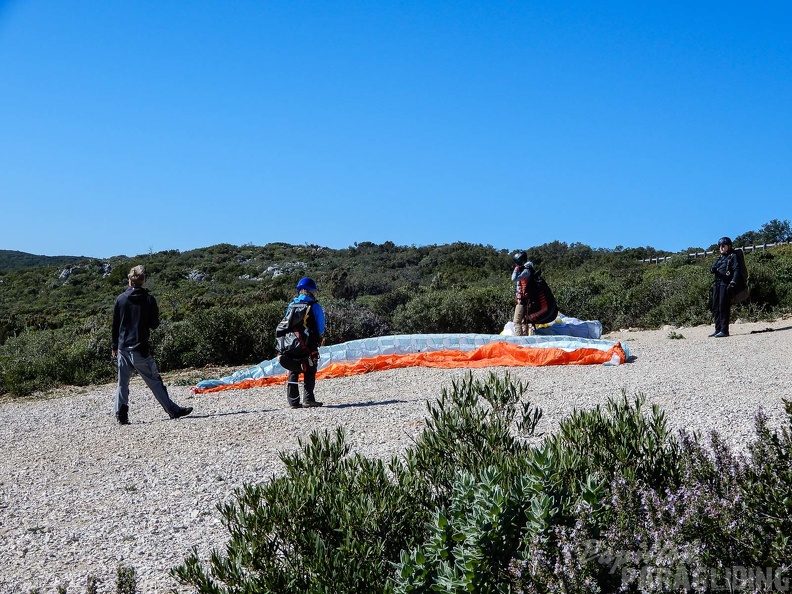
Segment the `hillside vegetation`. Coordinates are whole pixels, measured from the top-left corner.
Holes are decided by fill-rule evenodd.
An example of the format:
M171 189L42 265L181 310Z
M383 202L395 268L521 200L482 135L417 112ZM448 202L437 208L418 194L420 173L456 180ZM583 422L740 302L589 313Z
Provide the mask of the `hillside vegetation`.
M31 267L50 266L65 266L75 264L89 260L88 258L72 256L52 256L36 255L14 250L0 250L0 273L12 270Z
M143 263L149 275L147 286L158 299L163 324L153 335L156 358L162 371L209 365L249 365L274 357L274 329L301 275L316 278L328 319L325 345L385 334L444 332L499 333L514 309L510 252L479 244L459 243L418 247L364 242L344 249L274 243L263 246L222 244L184 252L166 251L133 257L119 256L105 260L73 258L66 264L30 255L35 265L19 268L20 252L0 251L0 394L21 395L63 384L82 385L111 381L116 371L110 357L110 321L115 296L124 290L129 267ZM709 323L710 264L715 257L691 258L687 253L706 250L699 246L676 256L647 247L599 249L556 241L528 249L529 257L545 276L558 299L560 311L576 318L601 320L606 331L628 327L655 328L668 324L679 326ZM792 312L792 246L786 245L746 254L752 289L751 301L734 309L734 316L753 320ZM734 239L737 245L790 240L790 222L776 220ZM670 255L670 259L654 265L640 260Z

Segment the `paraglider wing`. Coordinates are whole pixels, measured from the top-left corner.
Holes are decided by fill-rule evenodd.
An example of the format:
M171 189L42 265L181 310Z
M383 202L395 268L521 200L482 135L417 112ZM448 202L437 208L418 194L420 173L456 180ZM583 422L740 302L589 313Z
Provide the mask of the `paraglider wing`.
M390 369L418 366L438 368L474 368L504 366L536 366L578 364L596 364L617 365L625 362L629 354L627 348L618 342L562 336L516 336L477 334L422 334L387 336L357 340L321 348L317 379L341 377ZM287 372L275 358L222 378L203 380L191 389L195 393L264 386L282 383Z

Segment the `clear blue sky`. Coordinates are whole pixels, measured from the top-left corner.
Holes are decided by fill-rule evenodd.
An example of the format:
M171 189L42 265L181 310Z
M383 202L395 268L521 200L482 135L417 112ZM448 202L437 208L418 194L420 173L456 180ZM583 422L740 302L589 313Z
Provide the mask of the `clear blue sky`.
M128 256L170 249L186 250L222 243L261 245L276 241L342 248L364 241L425 245L464 241L508 249L526 248L555 240L606 248L647 246L679 251L759 228L771 219L792 219L792 2L668 2L400 1L0 0L0 248L49 255Z

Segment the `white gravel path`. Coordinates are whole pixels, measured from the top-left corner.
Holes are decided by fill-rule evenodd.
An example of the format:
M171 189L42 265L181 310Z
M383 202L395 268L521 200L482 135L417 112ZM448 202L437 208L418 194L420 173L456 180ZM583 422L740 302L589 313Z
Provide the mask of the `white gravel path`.
M467 371L412 368L318 382L316 395L327 404L322 409L286 409L283 386L189 396L188 387L170 386L171 395L181 404L195 407L194 415L171 422L139 380L132 380L130 426L117 427L112 413L113 385L58 391L45 400L0 401L0 593L29 593L33 587L47 593L66 583L69 592L83 594L89 573L100 579L100 592L115 592L115 571L120 564L135 567L139 593L187 592L168 573L195 546L204 559L214 547L222 549L227 539L215 506L245 482L260 482L280 472L279 450L292 450L315 429L346 427L352 446L365 455L387 457L401 453L422 429L427 402ZM672 428L719 432L738 449L752 437L754 412L762 406L776 428L784 421L782 398L792 399L792 318L773 322L733 324L730 339L707 339L711 327L673 329L685 339L669 340L670 329L615 333L605 337L624 342L634 360L623 366L571 366L499 369L528 384L526 398L545 411L539 430L549 432L576 407L588 408L622 394L645 393L649 402L661 404ZM770 327L774 332L750 333Z

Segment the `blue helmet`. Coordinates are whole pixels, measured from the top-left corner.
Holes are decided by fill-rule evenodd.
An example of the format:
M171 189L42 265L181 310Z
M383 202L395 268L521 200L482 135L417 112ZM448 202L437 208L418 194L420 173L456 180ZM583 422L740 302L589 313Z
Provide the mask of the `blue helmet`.
M316 283L312 278L308 277L303 277L298 281L296 288L299 291L304 289L310 292L317 292L317 287Z

